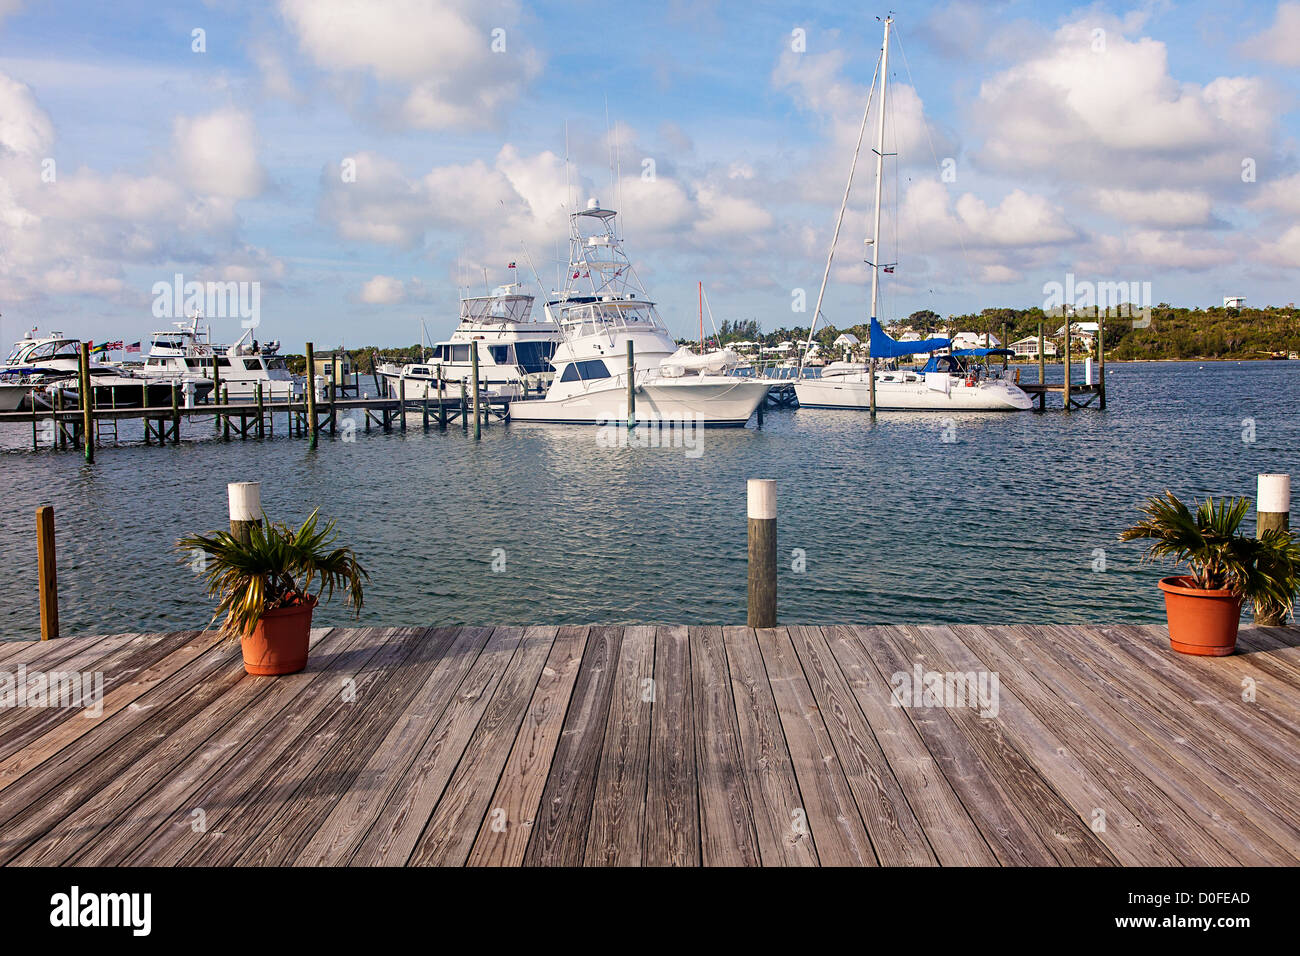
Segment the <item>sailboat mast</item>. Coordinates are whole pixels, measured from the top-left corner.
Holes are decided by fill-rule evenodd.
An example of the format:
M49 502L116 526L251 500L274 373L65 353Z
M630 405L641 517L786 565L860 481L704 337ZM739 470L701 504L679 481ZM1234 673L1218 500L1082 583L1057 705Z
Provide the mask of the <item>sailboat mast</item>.
M704 340L703 311L702 280L698 282L699 292L699 309L700 331L700 355L705 354Z
M885 121L885 107L887 84L887 69L890 27L893 19L887 16L885 22L881 69L881 83L876 153L877 157L872 263L871 318L876 319L877 315L881 244L880 245L881 231L880 227L883 178Z

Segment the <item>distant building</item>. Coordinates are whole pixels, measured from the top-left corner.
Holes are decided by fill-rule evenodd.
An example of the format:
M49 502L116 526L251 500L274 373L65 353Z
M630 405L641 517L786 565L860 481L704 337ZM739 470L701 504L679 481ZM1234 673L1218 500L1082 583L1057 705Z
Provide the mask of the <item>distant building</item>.
M1223 298L1223 306L1231 308L1240 308L1244 307L1246 296L1230 296Z
M1035 335L1013 342L1010 347L1017 357L1024 358L1039 358L1038 339ZM1044 357L1055 358L1057 354L1057 349L1055 343L1045 337L1043 351Z
M953 336L953 348L958 349L986 348L986 334L987 336L987 347L996 348L1001 346L1000 340L994 335L990 333L979 333L971 331L962 331Z

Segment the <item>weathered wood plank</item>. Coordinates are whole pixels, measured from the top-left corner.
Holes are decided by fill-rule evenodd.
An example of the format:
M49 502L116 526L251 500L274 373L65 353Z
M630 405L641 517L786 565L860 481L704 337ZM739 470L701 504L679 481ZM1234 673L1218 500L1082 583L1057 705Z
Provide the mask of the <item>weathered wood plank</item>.
M820 675L816 687L839 688L833 674L836 663L867 723L867 729L857 735L852 747L866 749L873 735L905 799L901 803L891 793L886 772L869 761L863 771L879 790L874 799L859 804L876 850L884 860L925 855L925 841L941 865L993 865L1000 862L902 707L892 706L891 689L852 627L795 628L790 631L807 672ZM842 721L853 724L852 712L846 704L839 708L824 696L823 713L843 714ZM904 807L910 807L925 836L919 841L908 825ZM874 818L868 806L877 808Z
M1286 863L1290 858L1278 843L1263 834L1248 818L1214 788L1213 770L1177 760L1172 752L1181 749L1176 737L1152 719L1144 706L1111 688L1107 679L1067 649L1054 644L1048 635L1049 625L1003 631L1003 639L1015 645L1026 657L1026 665L1076 711L1078 720L1092 723L1121 749L1154 782L1178 801L1179 805L1240 863Z
M525 855L525 865L579 865L583 862L598 768L613 690L623 628L602 626L592 628L589 633L581 667L534 826Z
M400 777L389 800L380 810L369 830L358 843L350 861L353 866L402 865L406 862L463 754L499 682L520 644L525 629L499 627L492 630L487 643L412 763Z
M691 627L689 631L691 642L693 712L699 794L702 861L705 866L759 866L759 851L751 801L746 789L745 770L741 755L736 713L721 627Z
M490 800L507 760L556 639L558 629L554 627L530 627L526 631L518 649L497 686L462 757L407 861L410 866L462 866L467 859L478 831L491 809Z
M136 842L166 820L180 815L176 800L197 786L196 776L209 774L256 732L271 722L262 719L263 713L274 712L320 674L321 661L310 662L308 670L276 680L265 678L243 681L200 716L168 736L130 773L117 777L57 824L45 838L31 845L15 862L57 866L71 859L88 846L90 856L101 856L122 835ZM314 655L325 656L347 643L354 631L333 630L311 649ZM219 729L204 739L203 735L219 724ZM186 814L191 825L197 818L192 813Z
M517 866L522 864L583 656L589 627L560 627L526 714L490 803L490 809L481 826L466 864L475 866Z
M283 801L269 824L246 824L237 845L243 846L237 858L230 847L208 859L238 859L241 865L286 865L294 860L312 836L339 793L345 793L453 641L454 631L437 628L397 629L388 643L404 648L399 658L382 666L370 691L357 690L356 701L324 723L318 737L324 737L323 758L314 764L304 764L300 779L290 798Z
M642 862L650 736L655 687L654 678L655 629L650 626L627 627L623 634L593 801L591 822L585 850L585 863L590 866L637 866Z
M785 628L759 628L755 633L791 758L819 863L824 866L875 866L877 860L850 787L830 736Z
M649 757L643 863L653 866L700 866L700 837L691 682L691 656L687 627L658 627L656 632L654 674L655 685Z
M1127 865L1176 866L1181 862L1177 853L1162 839L1157 830L1147 827L1132 813L1124 797L1123 782L1113 772L1097 774L1085 762L1085 754L1078 753L1019 699L1015 685L1004 679L998 668L991 668L964 643L967 628L947 627L943 628L909 627L910 646L925 654L937 669L968 674L992 673L998 676L997 713L986 721L980 718L979 728L998 727L1014 740L1024 758L1078 818L1096 840L1104 845L1117 862Z
M302 852L292 861L294 865L321 866L344 862L349 859L404 775L455 698L456 692L477 660L491 632L485 628L456 628L450 645L418 693L374 753L354 784L336 803Z
M805 808L771 689L752 628L723 627L723 638L736 708L741 758L746 776L746 789L753 806L753 814L762 865L817 866L818 859Z

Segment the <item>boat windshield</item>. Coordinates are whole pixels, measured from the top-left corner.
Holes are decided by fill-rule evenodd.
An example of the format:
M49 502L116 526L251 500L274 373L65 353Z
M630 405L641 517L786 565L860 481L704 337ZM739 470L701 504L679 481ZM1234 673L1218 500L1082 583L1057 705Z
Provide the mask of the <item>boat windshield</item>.
M647 300L606 298L598 300L560 306L561 312L561 323L566 335L571 338L612 331L646 329L659 332L667 332L653 305Z
M528 295L495 295L462 299L460 316L461 322L472 322L477 324L496 323L524 323L529 321L533 297Z

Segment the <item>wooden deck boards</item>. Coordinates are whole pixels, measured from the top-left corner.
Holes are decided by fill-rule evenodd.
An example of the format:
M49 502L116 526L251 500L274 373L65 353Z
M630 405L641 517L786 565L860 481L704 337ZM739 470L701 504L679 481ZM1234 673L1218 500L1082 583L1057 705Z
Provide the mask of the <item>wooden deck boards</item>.
M1237 655L1221 659L1189 658L1170 652L1163 628L1126 626L628 627L320 628L307 671L280 679L245 676L237 648L200 631L0 644L0 672L100 671L105 685L102 714L46 707L0 708L0 863L8 865L1106 865L1296 865L1300 853L1300 629L1243 630ZM898 706L894 687L910 687L919 673L996 676L996 714L961 699Z

